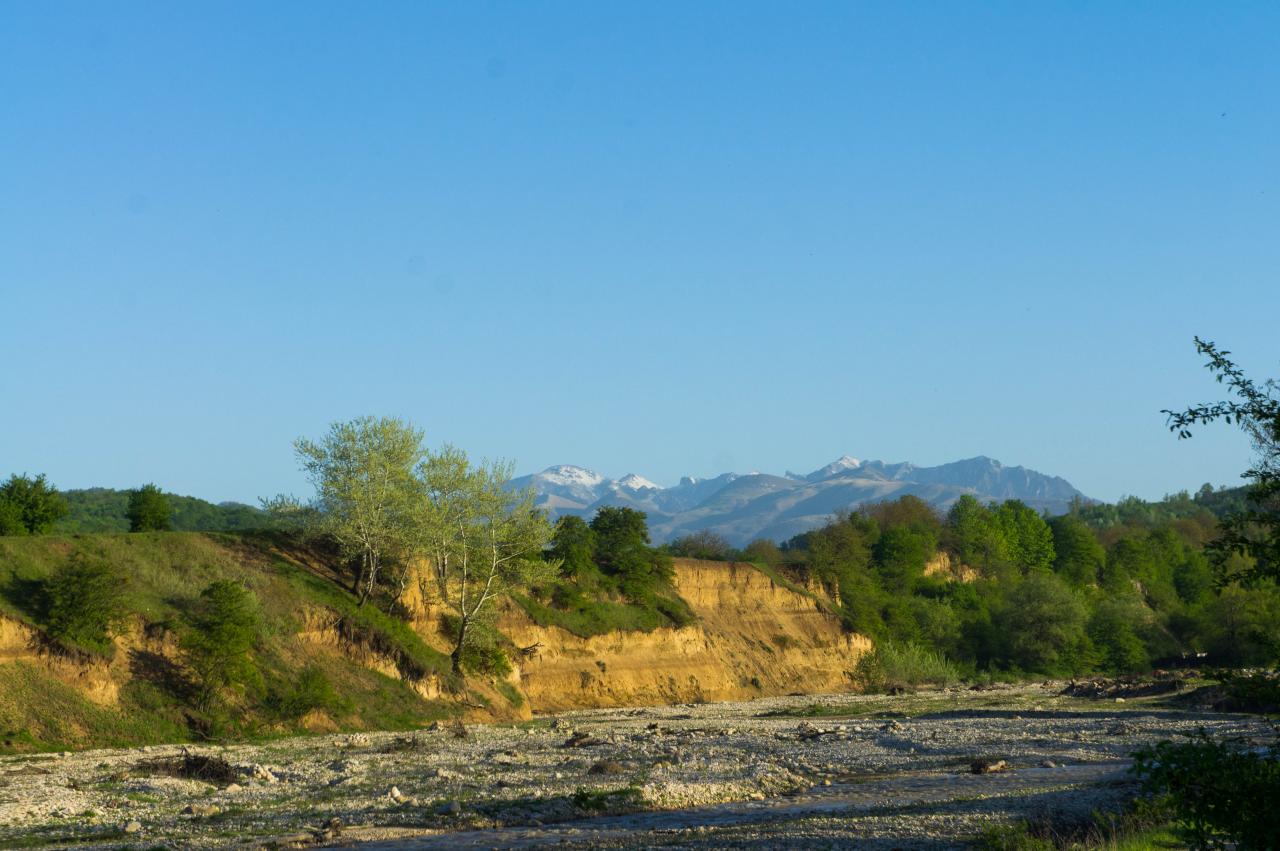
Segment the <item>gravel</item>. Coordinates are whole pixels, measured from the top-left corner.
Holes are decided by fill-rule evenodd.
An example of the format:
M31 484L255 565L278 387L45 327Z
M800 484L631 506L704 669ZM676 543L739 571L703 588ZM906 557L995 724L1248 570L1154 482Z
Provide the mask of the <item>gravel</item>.
M464 740L444 728L418 732L414 748L402 748L403 733L372 733L303 737L223 748L188 748L235 765L239 777L227 786L179 777L146 775L146 764L184 755L180 746L0 758L0 846L117 848L126 825L152 845L219 848L271 842L295 846L369 843L368 849L451 847L689 847L824 847L853 841L872 847L937 847L965 843L985 826L1052 808L1117 806L1134 791L1126 772L1128 754L1138 746L1200 729L1263 738L1269 729L1260 718L1179 709L1162 698L1098 699L1062 696L1060 683L977 691L959 690L890 697L838 695L762 699L750 702L583 711L516 725L473 726ZM1002 763L1000 770L976 775L972 766Z

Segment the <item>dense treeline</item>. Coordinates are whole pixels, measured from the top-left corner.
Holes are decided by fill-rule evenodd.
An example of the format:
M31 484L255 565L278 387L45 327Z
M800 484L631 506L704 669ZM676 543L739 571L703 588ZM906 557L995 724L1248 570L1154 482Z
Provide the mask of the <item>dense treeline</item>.
M138 491L103 488L90 488L61 492L67 503L68 513L52 527L54 531L69 533L126 532L131 530L130 504ZM169 510L169 528L175 531L238 531L259 530L271 526L271 517L258 508L238 503L216 504L194 497L162 493Z
M1204 489L1193 498L1184 493L1154 503L1130 498L1116 505L1078 506L1069 514L1046 519L1019 501L985 505L963 496L944 517L915 496L864 507L777 547L759 540L738 554L710 533L677 540L669 548L674 554L698 557L739 557L802 570L831 593L848 628L881 641L938 651L969 672L1074 675L1092 671L1132 672L1187 654L1208 653L1212 662L1224 665L1270 665L1280 656L1280 594L1272 580L1244 584L1231 577L1249 568L1243 557L1228 567L1220 590L1204 546L1217 536L1218 522L1212 507L1228 504L1233 493Z

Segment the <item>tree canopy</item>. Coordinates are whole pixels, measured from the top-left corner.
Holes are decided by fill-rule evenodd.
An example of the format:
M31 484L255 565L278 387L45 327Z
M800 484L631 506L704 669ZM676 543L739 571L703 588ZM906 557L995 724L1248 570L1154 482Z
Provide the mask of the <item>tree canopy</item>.
M130 493L127 513L131 532L168 531L171 527L171 507L166 495L155 484L146 484Z
M41 473L33 478L26 475L14 474L0 486L0 535L44 534L50 531L56 522L69 512L66 501Z

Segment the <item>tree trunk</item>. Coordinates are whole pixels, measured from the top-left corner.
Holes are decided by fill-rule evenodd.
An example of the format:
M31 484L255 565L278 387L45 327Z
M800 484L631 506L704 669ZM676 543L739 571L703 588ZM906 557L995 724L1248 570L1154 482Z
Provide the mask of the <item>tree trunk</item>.
M451 655L451 669L454 674L461 674L461 662L468 622L466 616L460 616L457 640L453 653Z

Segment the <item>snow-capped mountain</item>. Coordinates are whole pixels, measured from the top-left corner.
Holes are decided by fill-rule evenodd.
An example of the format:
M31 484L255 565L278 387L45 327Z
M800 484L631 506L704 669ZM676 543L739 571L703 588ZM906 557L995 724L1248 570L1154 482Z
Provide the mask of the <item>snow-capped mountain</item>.
M1007 467L985 455L934 467L918 467L908 462L861 461L846 455L808 474L769 475L755 472L744 475L726 473L710 479L682 478L676 486L664 488L633 472L616 481L581 467L561 465L513 480L512 487L534 489L540 505L554 516L573 514L589 517L606 504L630 507L647 512L653 540L661 542L702 529L714 531L738 546L760 537L781 541L825 523L835 512L912 493L944 511L964 493L984 501L1018 499L1036 509L1062 514L1074 499L1086 497L1066 480L1017 466Z

